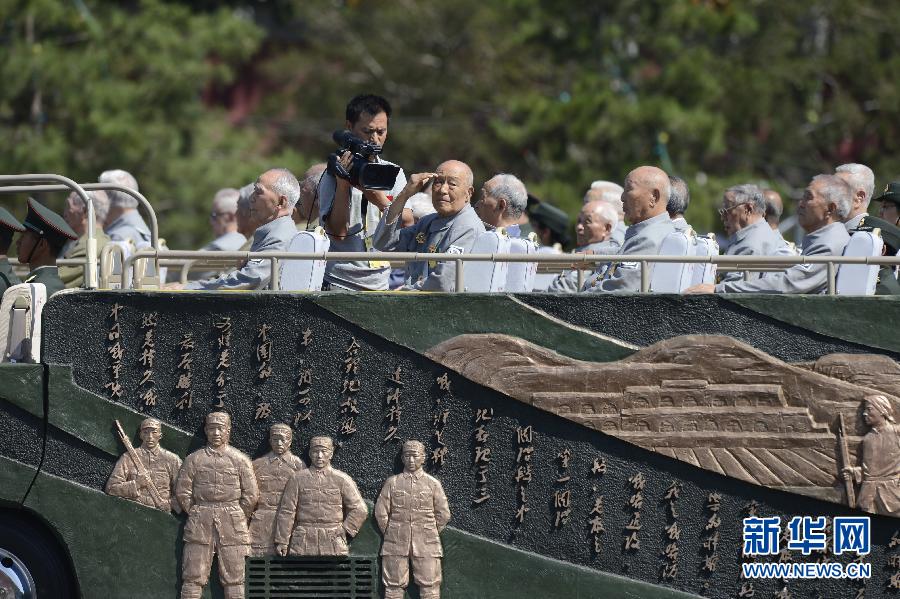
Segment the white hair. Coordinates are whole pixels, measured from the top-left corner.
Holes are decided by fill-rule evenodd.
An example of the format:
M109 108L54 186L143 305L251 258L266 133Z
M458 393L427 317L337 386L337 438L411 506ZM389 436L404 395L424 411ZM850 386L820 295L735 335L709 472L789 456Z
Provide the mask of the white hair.
M836 207L836 214L839 220L845 219L849 214L852 208L853 189L845 180L835 175L821 174L814 177L812 181L821 183L821 193L827 203L834 203Z
M617 202L621 202L621 196L624 191L622 186L614 182L602 180L597 180L592 182L588 192L584 196L583 204L593 200L601 200L612 203L615 206ZM591 190L599 190L599 197L597 192L591 194Z
M684 214L686 211L690 202L690 194L689 189L685 180L676 176L669 176L670 186L667 204L667 211L670 216L674 216L678 214Z
M92 200L96 222L101 223L105 221L110 209L110 199L108 193L102 190L93 190L91 191L86 191L87 196ZM72 192L69 197L83 212L87 213L87 206L83 199L77 193Z
M490 194L495 197L505 199L508 204L504 214L508 218L518 218L525 210L527 206L527 191L525 186L520 179L513 175L505 173L499 173L492 177L488 182L492 184Z
M283 195L287 198L290 210L293 210L300 197L300 185L295 175L289 169L283 168L274 168L267 171L277 173L277 177L271 187L272 191L279 196Z
M241 193L236 189L232 188L223 188L216 192L212 203L214 212L233 213L237 212L238 201Z
M746 203L752 207L752 211L756 214L765 215L766 211L766 203L764 195L761 189L756 184L743 184L730 187L725 190L726 194L731 193L733 196L733 203L731 207Z
M611 228L615 228L619 220L618 215L614 207L608 202L600 200L593 200L596 205L592 213L597 215L606 222L610 224Z
M97 180L101 183L109 183L121 186L135 191L139 191L138 183L133 175L126 171L118 169L104 171ZM136 208L138 205L138 200L132 196L124 192L109 189L108 194L111 206L118 206L124 208Z
M849 163L838 166L835 170L835 174L841 173L845 173L849 176L847 182L851 187L854 194L861 188L865 194L863 208L867 208L873 196L875 184L875 177L873 171L866 165L855 163Z

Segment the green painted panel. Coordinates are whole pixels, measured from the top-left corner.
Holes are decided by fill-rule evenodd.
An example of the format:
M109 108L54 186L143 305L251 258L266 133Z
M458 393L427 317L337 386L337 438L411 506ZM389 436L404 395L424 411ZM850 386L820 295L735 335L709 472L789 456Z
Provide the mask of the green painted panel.
M820 334L863 345L900 352L900 336L897 331L900 320L900 298L890 296L852 297L761 295L723 295L726 300L758 313L763 314L777 320L810 330Z
M33 477L35 472L35 467L13 460L4 456L0 456L0 503L6 502L17 504L22 500Z
M449 527L441 535L444 548L442 597L461 599L479 597L495 599L519 599L524 596L533 599L593 599L601 596L605 599L671 599L697 597L667 587L654 585L554 560L497 543Z
M131 435L133 443L140 444L137 435L140 422L147 416L130 408L80 388L72 380L70 366L49 366L50 423L64 431L104 451L113 456L117 456L125 451L116 433L113 420L118 419L127 433ZM194 437L163 422L163 445L169 450L183 457L186 455Z
M331 312L359 326L416 351L423 352L444 341L461 334L496 333L516 336L575 359L605 362L619 360L634 353L633 349L580 328L555 320L516 301L511 296L470 294L461 295L408 293L398 294L365 294L361 295L336 293L314 297L314 301Z
M42 380L43 366L39 364L0 364L0 398L9 402L38 417L43 417L43 391Z

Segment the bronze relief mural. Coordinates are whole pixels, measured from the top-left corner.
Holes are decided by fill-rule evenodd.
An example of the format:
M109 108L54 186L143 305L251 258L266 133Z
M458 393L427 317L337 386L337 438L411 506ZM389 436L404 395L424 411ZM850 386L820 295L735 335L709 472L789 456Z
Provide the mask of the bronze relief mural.
M863 398L880 393L895 412L900 394L900 365L884 355L829 354L812 363L789 364L730 337L698 335L676 337L651 345L620 361L600 363L575 360L509 335L459 335L428 350L431 358L473 380L523 402L661 454L725 475L764 486L847 504L844 468L860 468L859 447L869 429L862 417ZM840 453L836 422L842 414L846 424L847 457Z

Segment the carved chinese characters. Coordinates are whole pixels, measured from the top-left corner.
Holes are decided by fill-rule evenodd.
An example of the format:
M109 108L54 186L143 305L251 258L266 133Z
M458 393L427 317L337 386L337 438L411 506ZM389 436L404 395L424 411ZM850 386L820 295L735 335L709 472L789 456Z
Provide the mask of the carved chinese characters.
M293 419L293 426L298 429L301 424L309 424L312 420L313 411L310 406L311 400L311 390L313 379L313 369L305 366L305 359L300 359L299 367L300 369L297 379L296 402L297 404ZM308 328L303 331L300 343L301 353L304 354L312 341L312 331Z
M107 340L107 352L110 358L110 380L103 387L108 390L111 399L118 399L122 397L124 390L120 380L124 350L119 319L119 315L122 309L121 305L117 303L110 310L108 317L112 324L106 336Z
M472 464L476 472L476 493L472 500L474 504L480 504L488 500L490 496L488 489L488 475L491 459L491 450L488 444L490 435L486 428L487 424L493 419L493 408L486 409L476 409L474 421L475 426L473 460Z
M162 433L160 422L152 417L142 421L140 428L141 445L136 449L132 446L129 438L117 423L120 438L127 450L118 460L106 485L106 492L111 495L122 497L164 511L180 511L174 499L174 487L182 461L177 455L162 448L160 444Z
M253 461L253 467L260 492L258 505L252 516L249 529L251 545L251 556L275 555L274 538L276 512L285 487L290 477L297 471L306 467L303 461L291 452L292 430L288 425L278 423L270 427L269 440L271 451L265 455Z
M232 330L232 319L229 317L221 317L213 325L219 335L216 340L217 348L215 373L216 399L214 406L222 409L225 405L224 401L227 396L227 392L226 388L230 378L228 372L231 366L232 354L231 344Z
M240 599L244 598L245 558L250 552L248 518L257 502L259 493L251 461L246 455L229 445L231 422L229 415L223 412L211 412L206 418L205 431L208 445L187 457L177 478L176 497L189 518L183 532L184 546L182 561L182 599L199 599L209 577L213 555L218 553L219 577L227 599Z
M450 410L442 399L452 397L450 383L448 374L446 372L435 379L439 389L439 394L436 399L436 411L432 416L434 448L431 452L430 460L434 468L438 468L442 466L449 453L449 448L444 438L444 431L450 415Z
M701 574L710 575L716 571L718 564L718 557L717 550L719 538L719 528L722 522L720 514L721 502L721 495L718 493L709 493L705 507L709 515L705 525L701 532L702 548Z
M400 420L402 414L401 393L403 387L403 383L401 379L401 367L397 366L393 373L388 378L388 390L385 399L385 409L386 433L382 442L386 442L396 437L399 428Z
M588 517L588 522L590 526L590 532L592 544L592 548L595 555L600 555L602 548L602 543L601 539L605 529L603 521L604 511L604 496L601 494L594 498L594 505ZM599 477L606 473L606 461L602 458L595 458L591 470L591 475ZM597 488L595 485L592 489L596 492Z
M515 516L516 527L524 522L526 514L530 509L527 505L527 486L533 479L533 467L532 456L534 449L532 444L533 430L531 425L524 427L517 427L516 435L517 452L514 477L517 508Z
M559 528L567 524L572 511L572 503L571 490L567 488L563 488L554 490L553 502L554 516L554 527ZM572 452L567 446L558 454L557 459L559 463L560 474L554 483L565 485L572 478L569 474L569 466L572 456Z
M310 463L309 468L298 471L290 477L277 512L275 534L275 550L280 555L307 555L311 556L348 555L349 551L347 537L356 535L367 516L367 509L354 481L346 474L331 467L331 460L333 453L333 442L331 438L318 436L311 439L309 453Z
M141 401L146 409L157 404L158 396L153 378L153 370L156 351L154 337L159 315L155 312L142 314L141 331L142 335L141 354L138 361L143 369L138 391Z
M640 539L639 532L642 527L640 520L640 511L643 506L643 491L646 485L646 481L642 473L639 472L628 479L630 485L633 492L629 498L627 506L632 510L632 516L625 528L625 533L624 550L628 552L640 550Z
M193 333L184 333L181 340L178 344L178 348L180 353L178 362L176 366L177 376L177 381L175 385L176 394L180 395L176 402L176 407L182 411L191 407L193 402L192 379L193 372L192 365L193 361L192 354L195 347L195 342L193 337Z
M262 381L266 381L271 377L273 370L271 365L273 346L273 342L270 336L271 326L265 323L260 326L257 335L256 355L257 369L257 380ZM254 415L254 420L268 419L271 415L271 403L268 401L262 401L257 403Z
M441 559L443 555L439 534L450 519L449 505L442 486L438 480L423 471L422 466L425 460L425 447L420 441L407 441L403 446L402 456L404 464L404 473L390 477L385 483L377 499L374 514L379 527L385 537L382 547L382 577L385 588L385 599L402 599L409 580L411 564L413 577L423 599L439 599L442 578Z
M680 538L680 527L678 523L678 515L676 504L681 492L681 484L677 482L672 482L665 493L664 499L667 515L667 524L665 530L665 544L662 554L665 561L660 575L663 580L674 581L678 573L677 563L679 550L677 545Z
M360 345L353 337L345 352L343 372L344 377L341 390L342 400L339 406L341 417L341 422L339 432L342 436L348 437L357 432L355 416L359 414L358 403L356 395L361 389L361 384L359 376L359 357Z

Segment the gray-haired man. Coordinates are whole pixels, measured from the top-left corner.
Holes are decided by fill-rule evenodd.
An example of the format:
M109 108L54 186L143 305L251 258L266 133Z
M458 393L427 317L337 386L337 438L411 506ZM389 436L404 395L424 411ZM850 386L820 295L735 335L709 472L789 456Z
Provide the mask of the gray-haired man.
M676 231L685 231L692 228L688 223L684 216L690 201L690 194L688 186L685 180L676 176L670 176L670 190L669 197L666 209L674 226Z
M253 242L250 251L254 252L275 251L286 251L290 241L297 232L291 216L300 194L300 186L296 178L288 169L276 168L264 172L256 181L251 199L251 217L258 225L253 237ZM214 279L190 282L184 285L184 289L203 290L221 290L264 289L269 285L271 274L271 262L267 259L251 259L241 268ZM171 289L180 289L180 284L170 284L165 287Z
M66 222L79 237L76 241L70 241L63 247L60 257L67 259L85 259L87 252L88 209L83 199L73 191L67 198L63 217ZM86 192L93 202L95 221L95 237L97 241L97 257L105 247L111 240L103 230L103 226L110 208L110 202L108 194L101 190ZM84 283L84 268L82 264L75 266L60 266L57 273L67 288L74 288L81 287Z
M843 179L834 175L817 175L810 183L798 205L797 215L799 224L805 229L802 256L840 256L849 239L843 220L851 212L852 190ZM825 292L827 285L827 264L796 264L779 273L771 273L765 277L750 281L724 281L714 286L716 293L766 293L813 294ZM713 285L698 285L686 291L694 293L713 292Z
M137 250L149 247L151 242L151 235L150 230L137 210L138 200L124 192L113 190L107 192L110 202L110 206L105 225L105 231L112 241L130 241ZM109 183L121 186L139 192L138 183L132 174L120 169L103 171L98 179L99 183Z
M583 205L576 224L576 235L578 246L572 253L579 254L617 254L621 246L610 237L618 222L617 214L609 203L599 200L594 200ZM578 270L571 269L560 273L551 283L546 291L561 293L573 293L578 291Z
M718 212L722 220L725 231L729 236L728 245L724 255L769 256L776 255L786 244L782 237L770 227L765 218L767 204L763 192L758 186L751 184L729 187L723 194L722 205ZM738 270L723 274L722 281L744 281L744 274ZM762 273L750 273L751 279L759 279Z
M210 225L214 235L215 239L201 248L205 251L238 251L246 241L246 237L238 231L236 212L238 207L239 191L233 188L225 188L217 191L213 199L212 208L209 218Z
M520 237L520 232L518 222L527 205L527 191L525 185L516 177L510 174L500 173L485 182L481 191L481 197L474 206L474 210L485 225L487 231L503 227L510 237Z
M875 183L875 177L873 171L868 167L862 164L851 163L838 166L834 173L848 183L853 193L852 205L849 213L845 218L844 224L848 232L852 232L858 227L861 220L868 212L868 206L873 196Z
M627 228L625 224L622 200L623 190L622 186L612 182L603 180L597 180L592 182L590 189L586 192L583 198L583 205L593 201L601 201L610 205L616 212L618 219L610 238L620 246L624 243L624 238Z

